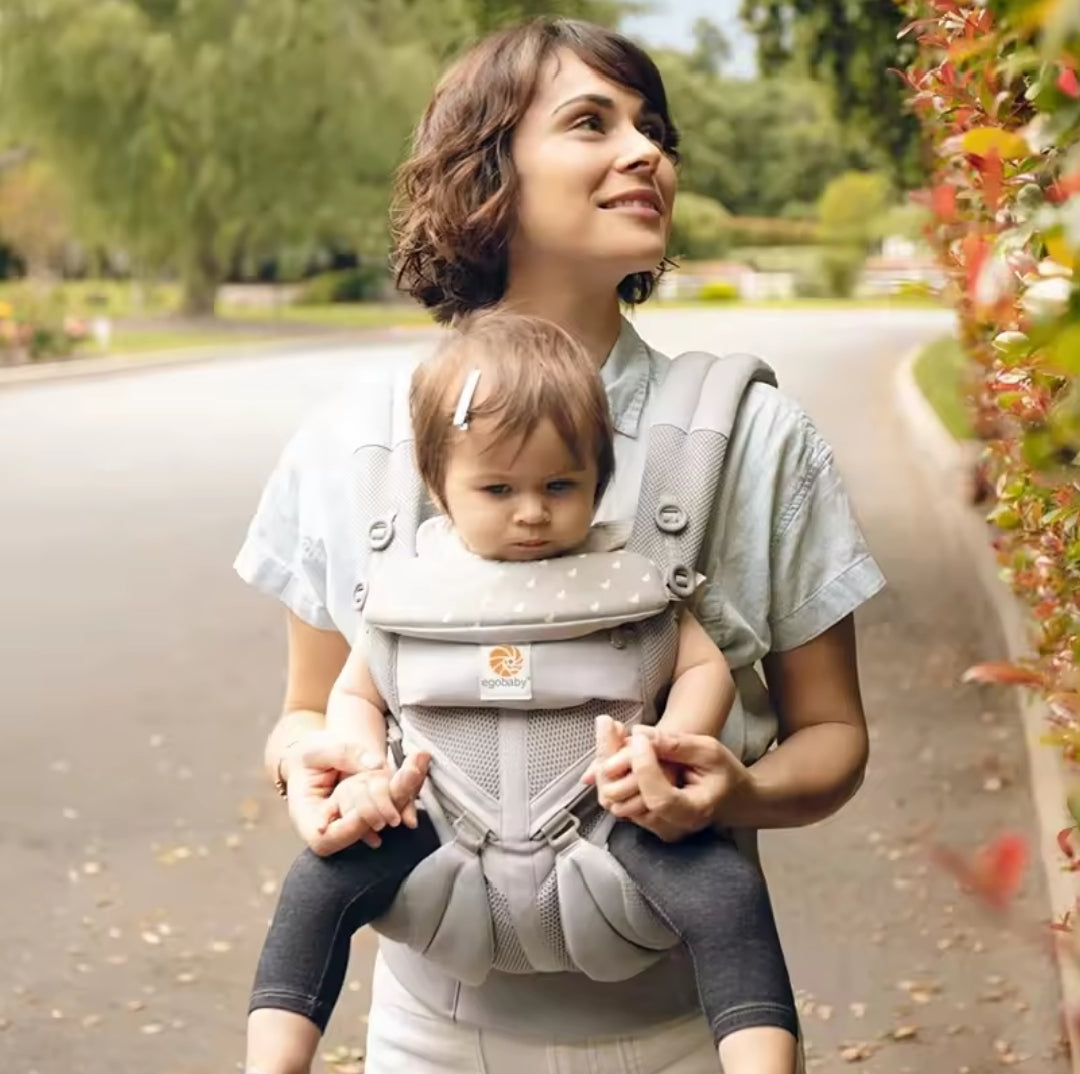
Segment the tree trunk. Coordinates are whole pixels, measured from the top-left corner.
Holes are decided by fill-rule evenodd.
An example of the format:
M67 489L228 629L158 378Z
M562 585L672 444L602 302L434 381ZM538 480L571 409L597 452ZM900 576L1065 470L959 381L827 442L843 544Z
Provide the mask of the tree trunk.
M182 289L180 311L183 316L202 318L214 316L217 290L223 275L221 263L213 250L212 240L196 238L182 273Z

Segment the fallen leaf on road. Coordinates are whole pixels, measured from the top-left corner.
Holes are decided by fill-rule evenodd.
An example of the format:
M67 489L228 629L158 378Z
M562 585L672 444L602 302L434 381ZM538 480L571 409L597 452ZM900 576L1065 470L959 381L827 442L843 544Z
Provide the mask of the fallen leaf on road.
M101 1016L96 1014L92 1014L83 1017L81 1021L82 1027L88 1029L93 1028L100 1024L102 1020Z
M854 1002L850 1004L850 1013L856 1018L864 1018L867 1008L865 1003Z
M904 1025L896 1028L890 1034L891 1038L896 1041L902 1041L914 1039L918 1033L918 1027L913 1025Z
M250 797L242 800L239 804L238 810L241 818L249 824L253 824L257 822L261 816L262 810L261 804L255 799Z
M211 952L221 954L229 952L231 949L231 942L220 940L214 940L208 946L208 948Z
M192 852L189 847L183 845L167 849L159 853L156 858L159 864L170 866L187 859L191 858Z
M845 1043L840 1046L840 1056L845 1062L852 1063L863 1061L872 1057L875 1051L875 1046L867 1042L857 1042L855 1043Z
M155 1035L161 1033L165 1027L159 1023L148 1023L140 1026L140 1032L146 1035Z
M141 933L141 937L144 942L150 945L159 945L161 942L161 937L156 933L148 930Z

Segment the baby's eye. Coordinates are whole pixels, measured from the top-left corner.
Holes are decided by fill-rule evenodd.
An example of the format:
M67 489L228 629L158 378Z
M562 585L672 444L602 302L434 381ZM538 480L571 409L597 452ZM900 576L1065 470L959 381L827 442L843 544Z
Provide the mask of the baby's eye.
M510 486L506 484L493 484L484 486L483 491L488 494L497 497L502 497L507 495L510 491Z
M568 479L560 479L548 483L548 490L553 493L558 494L569 491L577 485L575 481Z

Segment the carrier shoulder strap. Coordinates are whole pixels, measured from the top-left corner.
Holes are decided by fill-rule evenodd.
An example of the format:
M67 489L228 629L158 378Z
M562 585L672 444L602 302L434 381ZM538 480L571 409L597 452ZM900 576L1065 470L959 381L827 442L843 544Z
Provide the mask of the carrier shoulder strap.
M762 359L746 354L715 355L703 352L687 352L673 359L666 377L660 386L649 429L641 494L628 547L645 555L663 568L668 589L675 598L687 599L697 585L696 573L720 491L728 443L748 387L757 381L776 386L775 373Z

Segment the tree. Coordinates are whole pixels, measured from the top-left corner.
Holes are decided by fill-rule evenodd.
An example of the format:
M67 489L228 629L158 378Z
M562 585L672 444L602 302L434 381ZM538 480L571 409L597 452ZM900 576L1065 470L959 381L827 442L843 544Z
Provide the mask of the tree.
M708 18L699 16L694 22L692 29L694 44L690 57L690 64L693 69L700 71L707 75L719 76L725 64L731 59L732 51L731 42L723 30Z
M16 138L37 148L56 166L70 190L141 263L177 267L183 283L183 309L190 314L212 313L217 285L240 250L252 255L362 234L368 217L384 218L389 179L437 70L433 47L415 37L416 20L431 12L415 0L0 0L0 92Z
M31 159L0 172L0 239L17 253L30 277L44 277L61 262L71 239L70 210L66 193L52 170L40 159Z
M790 66L824 80L833 90L841 119L852 121L865 131L879 151L879 166L888 167L899 186L909 188L921 184L924 166L920 125L907 107L903 82L893 71L907 68L914 60L917 46L910 39L897 39L907 20L897 0L742 0L742 16L758 38L760 67L764 72Z
M544 15L581 19L610 27L617 27L623 16L647 10L649 3L638 0L465 0L466 9L477 34L485 33L500 26L523 19Z
M730 244L726 227L731 216L720 203L710 198L688 191L678 193L673 210L672 227L668 247L672 257L699 260L722 256Z
M801 77L779 77L747 81L717 78L696 68L684 54L663 51L656 56L668 89L673 118L686 135L682 145L681 181L683 188L713 198L738 215L771 216L781 214L791 203L815 203L828 180L847 169L872 167L873 152L858 132L844 130L833 115L827 93L820 86Z
M852 171L839 176L830 182L822 194L819 204L819 217L822 235L827 241L859 247L866 255L880 234L880 221L892 204L892 196L888 178L882 174Z

